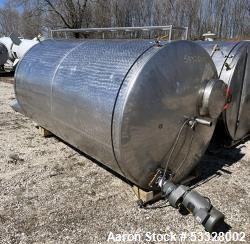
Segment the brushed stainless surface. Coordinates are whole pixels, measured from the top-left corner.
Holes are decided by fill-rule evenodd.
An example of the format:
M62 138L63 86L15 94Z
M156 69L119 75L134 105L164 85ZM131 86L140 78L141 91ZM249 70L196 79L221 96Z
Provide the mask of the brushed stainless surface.
M120 171L114 158L111 139L111 128L113 108L116 99L117 93L127 72L139 56L154 44L152 41L104 41L100 40L80 41L61 41L49 40L37 45L29 51L22 60L16 71L16 89L17 99L25 114L50 131L67 142L117 171Z
M232 94L232 101L226 111L224 111L222 115L224 126L229 137L233 140L238 140L242 138L247 135L250 131L250 117L249 113L250 109L250 63L249 59L250 43L249 41L242 41L240 42L199 42L207 51L212 57L217 69L220 78L228 85L230 90Z
M134 65L125 80L119 94L115 108L113 131L113 138L115 153L118 161L125 165L124 169L125 174L131 176L133 181L140 182L140 185L146 187L148 182L153 176L159 167L165 167L166 163L166 156L172 146L174 141L181 126L186 118L199 116L197 106L200 88L209 80L217 77L215 67L212 61L203 49L194 43L187 41L178 41L166 45L162 47L155 47ZM194 131L189 127L185 128L169 165L168 169L175 173L174 181L178 182L186 176L197 164L206 149L214 130L214 126L208 127L199 124Z
M74 41L62 41L48 40L37 45L30 50L19 63L15 77L16 81L15 90L19 105L24 114L70 144L91 156L120 174L125 176L131 181L142 188L149 189L148 184L157 169L166 165L166 155L170 149L183 122L187 118L199 116L198 102L200 90L208 80L217 78L216 69L211 59L204 49L192 42L186 41L180 41L169 43L163 46L158 46L149 40L91 40L78 42ZM187 125L180 137L177 148L169 165L169 169L176 173L173 181L178 181L187 175L198 162L205 151L214 131L215 122L212 118L202 117L214 122L211 128L198 123L194 130Z

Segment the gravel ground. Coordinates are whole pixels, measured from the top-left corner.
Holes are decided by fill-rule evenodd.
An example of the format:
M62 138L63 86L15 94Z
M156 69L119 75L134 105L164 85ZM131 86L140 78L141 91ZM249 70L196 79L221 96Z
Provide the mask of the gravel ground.
M32 121L17 113L13 112L9 105L14 98L13 88L11 84L0 82L0 243L106 243L109 233L138 233L142 234L147 232L168 234L171 230L176 236L183 232L188 235L192 232L201 232L205 234L202 227L197 224L191 215L183 216L171 207L152 209L139 209L136 205L136 198L131 189L127 184L53 137L49 138L44 138L40 136ZM202 179L214 177L205 183L197 187L197 190L211 199L214 205L226 215L226 222L232 227L231 231L246 233L246 242L250 242L249 178L250 174L250 141L233 149L222 149L207 153L201 163ZM160 200L155 206L164 204ZM184 244L191 241L183 241Z

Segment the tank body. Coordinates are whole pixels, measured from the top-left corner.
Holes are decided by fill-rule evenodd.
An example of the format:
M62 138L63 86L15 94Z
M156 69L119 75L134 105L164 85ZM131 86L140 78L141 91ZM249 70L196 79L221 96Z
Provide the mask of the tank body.
M206 51L197 44L189 41L180 41L159 45L149 40L92 40L84 41L46 40L36 45L29 50L22 59L17 68L15 76L15 91L18 104L23 114L27 116L65 141L128 179L133 183L144 189L150 189L149 184L157 169L166 167L166 158L174 143L186 118L198 117L198 104L201 89L208 80L217 79L216 68ZM204 153L212 136L216 120L203 115L203 119L208 119L214 122L211 127L197 125L195 129L185 126L179 137L179 141L168 165L168 170L174 173L173 181L178 182L190 173L197 164Z
M199 42L207 51L211 56L216 66L219 77L221 79L229 86L231 101L228 106L228 107L222 114L222 126L223 126L227 136L231 141L236 141L241 139L248 135L250 131L250 62L249 58L250 48L250 41L230 42L224 42Z

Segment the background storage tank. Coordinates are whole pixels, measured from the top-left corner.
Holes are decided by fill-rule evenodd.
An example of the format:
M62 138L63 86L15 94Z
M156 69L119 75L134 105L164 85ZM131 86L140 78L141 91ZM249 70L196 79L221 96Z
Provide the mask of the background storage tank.
M241 41L239 42L199 42L207 51L211 56L216 66L218 72L219 78L223 80L229 87L231 101L232 102L228 104L228 108L223 112L222 117L222 125L229 140L232 141L237 141L243 138L249 134L250 130L250 62L249 58L250 46L250 41Z
M78 149L86 153L128 179L142 189L150 189L149 183L159 168L166 168L173 182L178 182L189 174L196 165L206 149L214 131L216 119L220 114L225 104L225 84L217 78L217 72L212 60L205 50L197 44L189 41L181 41L173 42L162 45L149 40L91 40L83 41L47 40L36 45L26 53L17 67L15 78L15 90L18 110L35 121L39 124Z
M36 44L38 43L38 38L34 38L33 40L25 39L17 37L15 34L12 34L8 37L1 37L0 40L0 63L1 71L8 72L13 71L15 68L18 62L28 50Z

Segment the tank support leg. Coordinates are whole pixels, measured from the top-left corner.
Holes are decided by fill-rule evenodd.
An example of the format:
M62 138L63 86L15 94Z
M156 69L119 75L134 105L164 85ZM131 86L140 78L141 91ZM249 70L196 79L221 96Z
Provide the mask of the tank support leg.
M151 191L147 192L134 185L132 188L133 188L133 190L138 198L140 202L141 203L139 204L144 206L149 203L160 199L161 197L162 199L162 195L161 192L159 192Z

